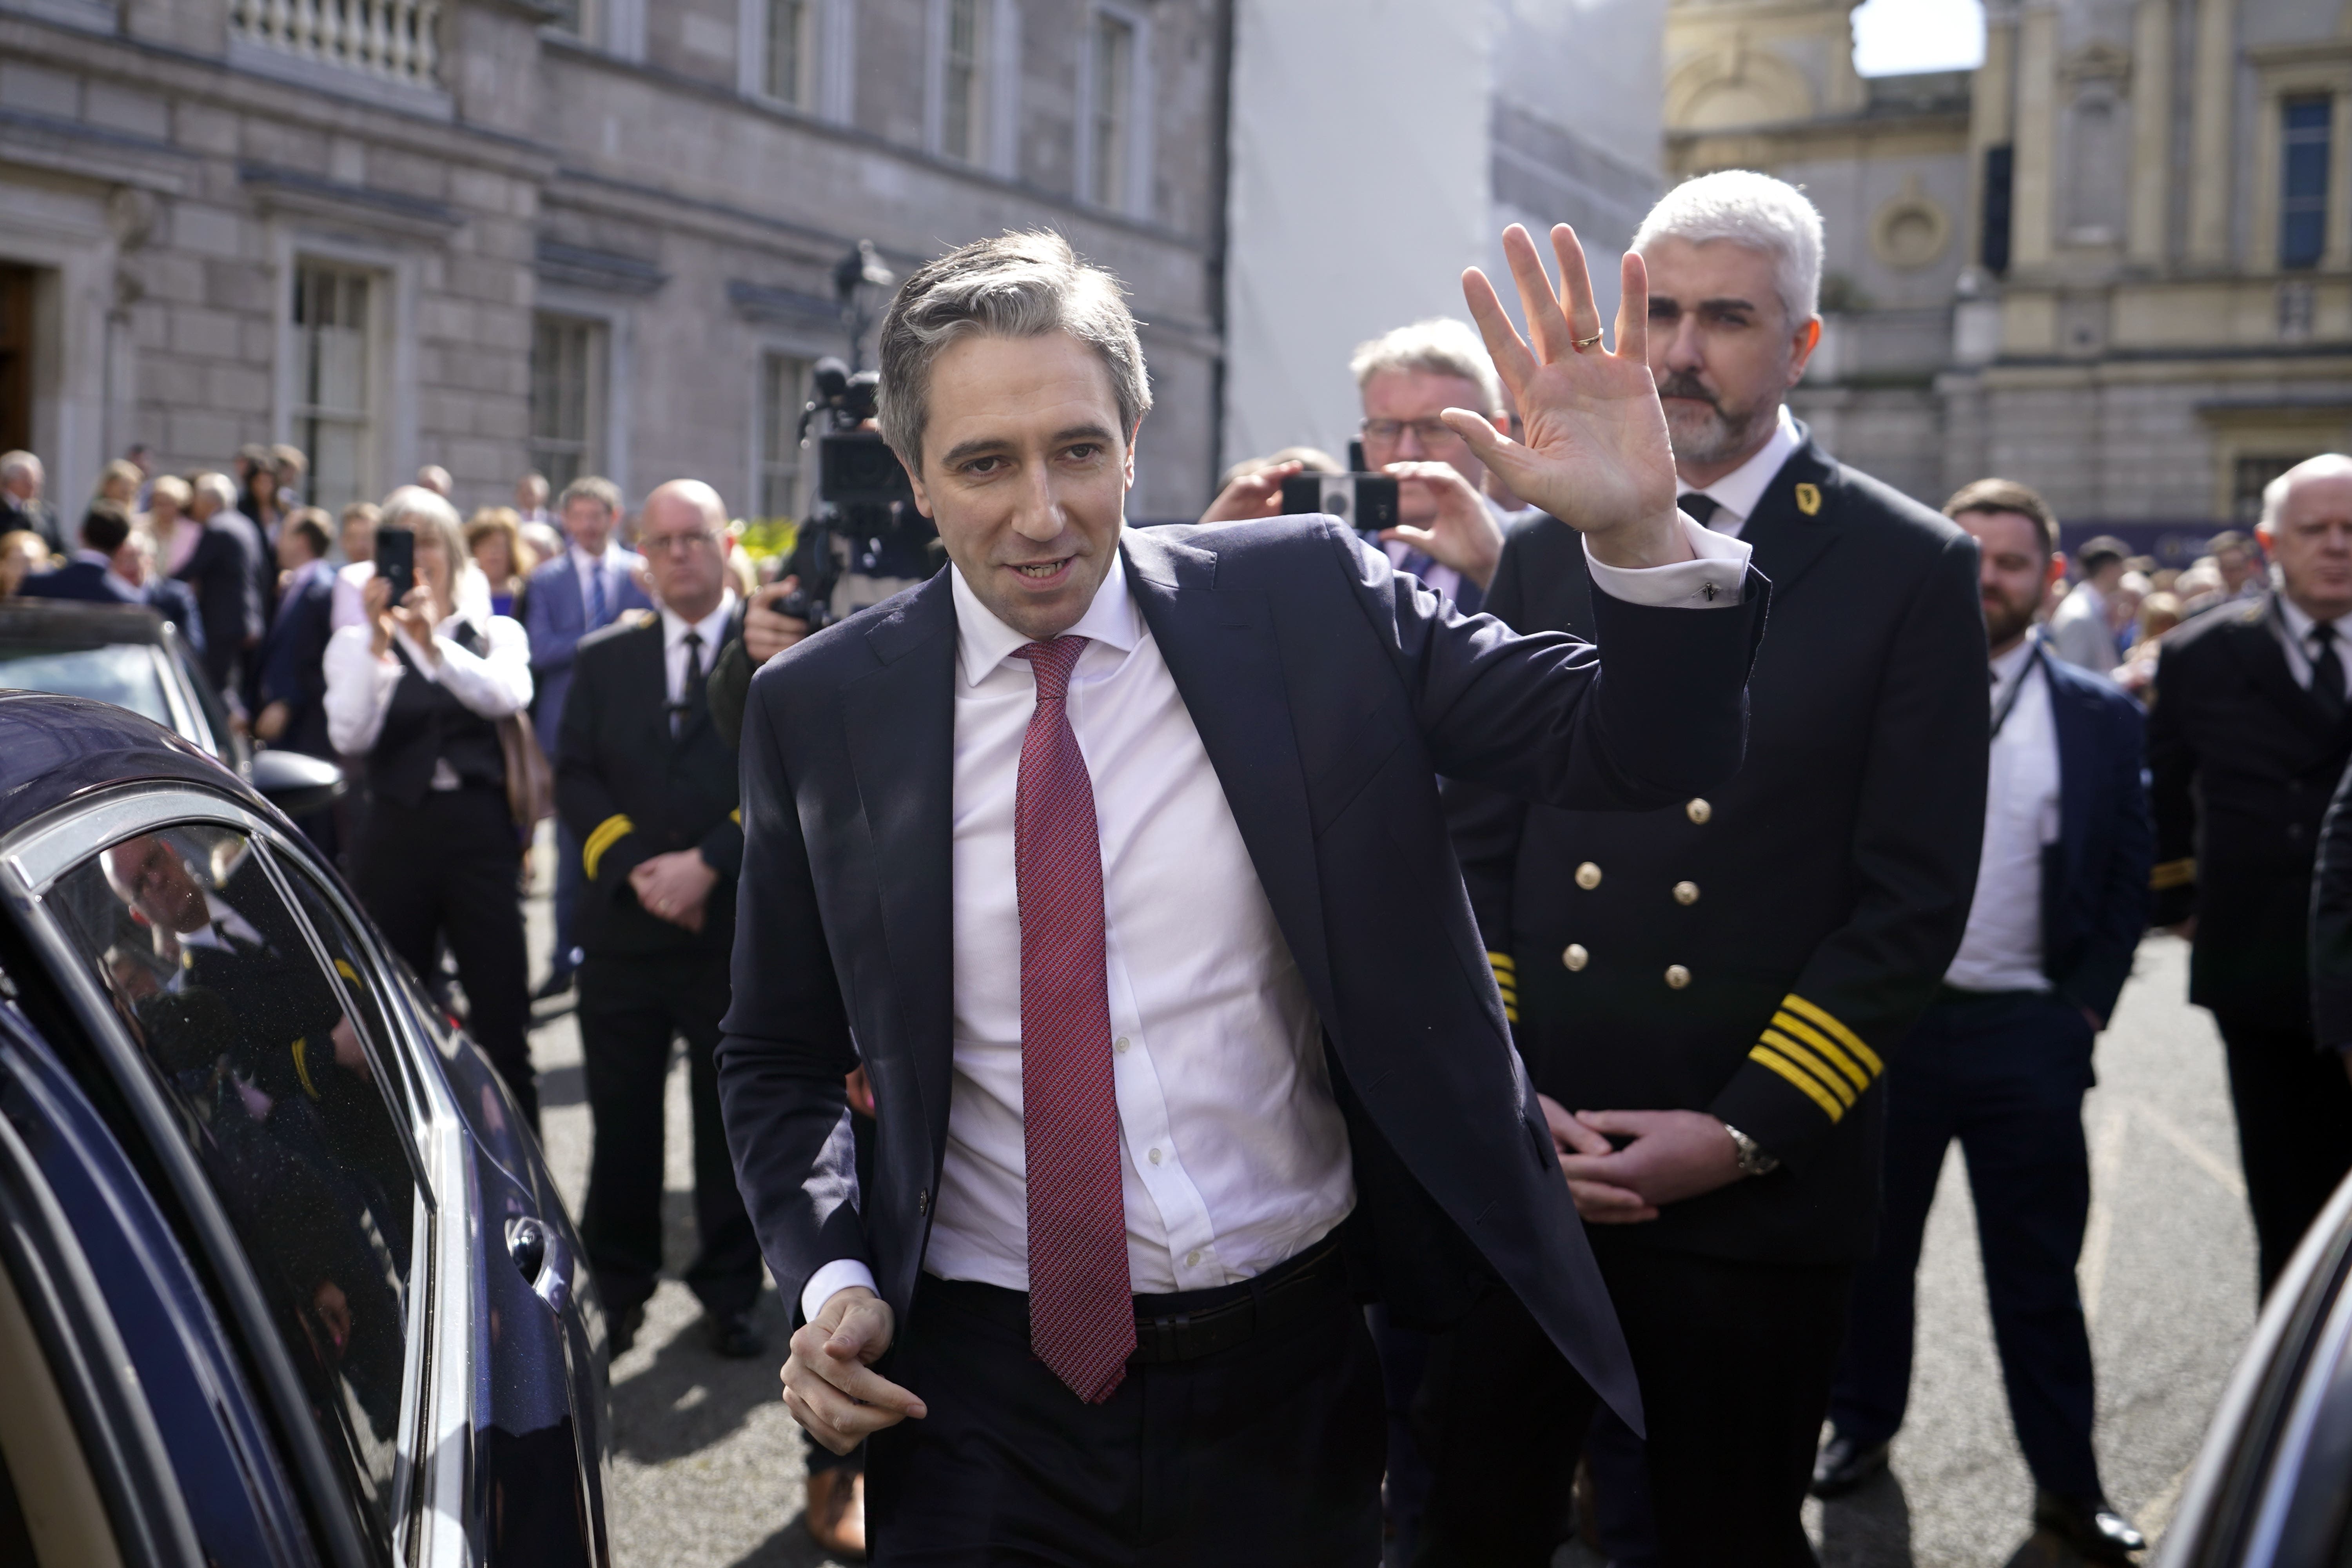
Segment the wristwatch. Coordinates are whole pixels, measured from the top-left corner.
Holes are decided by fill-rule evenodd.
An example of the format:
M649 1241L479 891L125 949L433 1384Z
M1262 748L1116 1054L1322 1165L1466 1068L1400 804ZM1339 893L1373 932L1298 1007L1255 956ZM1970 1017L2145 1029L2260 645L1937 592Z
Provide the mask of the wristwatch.
M1777 1158L1766 1152L1751 1137L1727 1122L1724 1126L1735 1146L1737 1166L1743 1176L1753 1177L1766 1175L1778 1168L1780 1163Z

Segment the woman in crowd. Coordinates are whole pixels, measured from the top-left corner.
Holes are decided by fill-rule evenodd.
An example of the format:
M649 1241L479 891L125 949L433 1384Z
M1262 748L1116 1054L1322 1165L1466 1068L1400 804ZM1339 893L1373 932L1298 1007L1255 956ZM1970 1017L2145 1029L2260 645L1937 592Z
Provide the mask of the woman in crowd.
M493 614L522 621L523 599L529 575L537 563L530 546L520 537L519 515L510 508L500 506L478 509L465 527L465 542L472 559L488 581Z
M527 1037L529 1008L525 932L517 894L520 849L507 793L505 747L498 726L527 710L532 694L527 636L516 621L462 605L457 588L467 559L458 516L446 500L413 485L386 498L380 526L413 532L415 587L395 604L388 578L371 577L362 590L363 622L337 628L326 647L324 701L331 742L339 754L365 756L372 799L351 862L355 888L393 948L421 975L431 975L439 942L454 954L469 1010L469 1032L499 1071L535 1128L538 1107Z
M144 479L138 468L126 460L117 459L107 463L102 469L97 489L100 499L112 501L131 511L137 510L137 499Z
M25 580L32 574L49 569L50 558L47 543L37 532L27 529L11 531L0 536L0 598L12 598L16 596Z
M265 541L274 543L287 510L281 492L281 479L276 453L269 447L257 446L239 454L247 470L237 507L255 525Z

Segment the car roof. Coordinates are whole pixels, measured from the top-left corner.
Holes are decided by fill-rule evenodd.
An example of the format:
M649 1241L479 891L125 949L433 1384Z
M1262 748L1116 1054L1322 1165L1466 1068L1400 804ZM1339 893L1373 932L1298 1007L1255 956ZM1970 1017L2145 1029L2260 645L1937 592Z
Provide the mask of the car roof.
M116 785L138 783L180 783L206 786L268 811L258 796L231 772L192 743L131 710L89 699L23 691L0 691L0 836L76 797Z
M132 604L110 605L68 600L20 597L0 602L0 640L27 640L77 646L98 644L131 644L160 646L163 643L163 619L154 609Z

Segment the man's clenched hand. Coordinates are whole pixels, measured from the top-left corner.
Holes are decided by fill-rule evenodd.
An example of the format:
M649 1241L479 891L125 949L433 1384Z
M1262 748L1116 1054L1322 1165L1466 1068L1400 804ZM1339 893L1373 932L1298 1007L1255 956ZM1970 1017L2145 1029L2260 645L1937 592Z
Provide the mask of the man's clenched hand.
M845 1455L872 1433L908 1418L923 1419L928 1411L920 1398L873 1373L869 1366L887 1350L894 1333L894 1316L888 1304L862 1286L836 1290L811 1321L793 1334L790 1355L781 1373L783 1401L793 1418L833 1452Z

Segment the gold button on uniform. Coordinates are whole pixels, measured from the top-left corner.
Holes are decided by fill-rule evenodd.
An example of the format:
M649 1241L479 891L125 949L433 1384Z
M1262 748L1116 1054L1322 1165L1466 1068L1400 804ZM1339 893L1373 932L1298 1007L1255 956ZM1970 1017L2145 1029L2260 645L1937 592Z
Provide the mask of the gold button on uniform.
M1693 881L1684 880L1676 883L1673 889L1673 896L1678 903L1686 906L1696 903L1700 896L1698 886Z
M1690 971L1684 965L1677 963L1668 966L1664 974L1665 982L1670 988L1679 990L1687 986L1691 980Z
M1590 957L1588 951L1581 943L1571 943L1563 952L1561 960L1564 967L1571 972L1580 972L1587 966Z
M1603 877L1601 869L1594 862L1587 861L1579 865L1574 873L1574 880L1580 889L1591 890L1598 887Z
M1711 819L1712 808L1706 799L1695 797L1686 804L1685 810L1689 820L1696 825L1704 825Z

